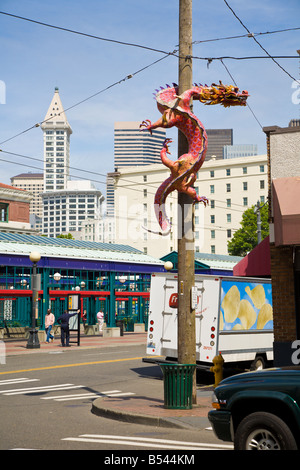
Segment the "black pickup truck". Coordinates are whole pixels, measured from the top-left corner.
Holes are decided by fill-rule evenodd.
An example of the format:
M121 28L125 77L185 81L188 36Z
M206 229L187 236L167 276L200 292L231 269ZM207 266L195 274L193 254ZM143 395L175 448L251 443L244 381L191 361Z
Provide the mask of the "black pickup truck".
M261 370L239 374L225 379L214 390L212 402L213 410L209 411L208 416L217 437L222 440L234 442L234 450L300 450L300 367L295 366Z

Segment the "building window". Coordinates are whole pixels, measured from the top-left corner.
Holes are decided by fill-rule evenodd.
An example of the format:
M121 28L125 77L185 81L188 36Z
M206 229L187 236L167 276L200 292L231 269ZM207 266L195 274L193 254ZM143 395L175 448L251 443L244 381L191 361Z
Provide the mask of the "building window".
M211 230L211 239L215 239L215 230Z
M231 170L230 169L226 169L226 176L230 176L231 174Z
M243 174L247 174L247 167L243 167Z
M231 199L227 199L226 201L227 207L231 207Z
M215 175L214 170L211 170L210 173L210 177L214 177Z
M264 171L264 165L260 165L260 172L263 173Z
M260 189L264 189L265 187L265 181L264 180L260 180Z
M244 191L248 190L248 183L247 182L243 182L243 189Z
M229 183L227 184L226 185L226 192L231 192L231 184Z
M210 193L213 194L214 192L214 188L215 190L214 185L210 185Z
M9 205L10 204L1 202L0 205L0 222L8 222L8 213Z
M227 223L231 223L231 214L227 214Z
M231 229L228 229L227 232L227 238L231 238Z
M215 215L211 215L211 222L212 224L215 223Z
M211 209L214 209L215 207L215 200L211 200L210 203Z
M211 245L211 254L215 254L215 245Z
M243 206L248 206L248 199L249 198L245 197L243 199Z

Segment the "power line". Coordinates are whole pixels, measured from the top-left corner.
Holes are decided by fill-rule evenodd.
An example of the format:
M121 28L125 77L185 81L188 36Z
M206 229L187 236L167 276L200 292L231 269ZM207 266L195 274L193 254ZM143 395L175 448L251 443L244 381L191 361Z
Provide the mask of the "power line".
M215 208L225 209L231 212L233 211L242 212L245 210L245 206L241 204L234 203L229 207L224 207L220 205L226 203L222 200L218 200L214 198L213 200L217 203L221 203L219 204L215 204ZM136 191L137 192L142 193L144 189L144 186L147 186L157 190L158 186L153 184L147 183L143 183L143 188L135 188L131 186L122 184L117 187L122 188L126 188L126 190ZM37 158L11 152L0 150L0 152L10 155L32 160L43 163L43 160ZM27 164L24 164L10 160L0 159L0 161L13 164L35 169L40 171L44 171L39 167ZM107 175L98 172L81 169L74 167L69 166L68 169L80 171L94 175L105 176ZM60 175L69 176L73 178L86 179L76 175L64 173L60 173ZM122 182L138 185L139 183L135 181L124 179L122 179ZM106 182L95 179L89 179L92 181L101 184L106 184ZM150 192L147 194L154 196L156 192ZM201 184L204 181L198 180L196 181ZM236 209L231 206L236 206Z
M47 27L90 38L107 42L144 49L153 52L161 53L173 56L179 58L181 57L175 53L178 51L176 49L171 52L140 44L117 40L98 36L76 30L47 23L13 14L1 11L0 14L19 19L36 24ZM236 57L229 56L208 58L208 57L191 56L190 58L207 61L208 59L217 60L223 59L246 60L250 59L285 58L298 58L298 56L271 56L267 53L269 57L262 56ZM270 34L289 31L299 30L300 28L296 27L294 28L290 28L269 32L256 33L251 33L247 30L249 34L236 36L220 38L198 41L194 41L193 44L198 44L206 42L240 38L245 37L253 37L257 35Z
M254 112L247 101L246 100L246 105L249 109L255 119L261 128L262 129L264 128L256 116ZM237 86L236 82L233 77L228 68L224 63L222 59L221 61L222 65L223 65L230 77L233 81L236 86Z
M87 101L101 94L117 85L122 83L149 68L154 65L170 56L170 54L168 54L163 57L145 66L131 74L128 75L121 80L117 81L101 90L74 104L65 109L64 108L64 112L74 108ZM24 130L5 140L0 142L0 146L1 145L18 137L21 135L26 133L35 128L40 127L44 123L54 118L53 116L47 119L35 124Z
M295 81L296 79L288 72L276 61L274 57L272 57L269 53L260 43L245 25L228 3L227 0L224 0L225 3L232 13L242 26L258 45L267 55L279 68L291 78Z
M123 41L106 38L86 33L81 32L77 30L69 29L71 28L62 27L32 19L13 14L1 11L0 10L0 14L19 19L36 24L54 29L59 30L78 35L88 37L90 38L122 45L145 49L150 51L157 52L165 54L172 54L174 53L169 53L165 51L146 46L134 43L125 42Z
M265 35L291 31L300 30L300 27L296 27L292 28L289 28L278 30L264 32L256 33L248 33L243 35L239 35L226 37L216 38L203 40L199 40L193 41L193 44L199 44L218 41L229 40L243 38L250 38L254 36Z

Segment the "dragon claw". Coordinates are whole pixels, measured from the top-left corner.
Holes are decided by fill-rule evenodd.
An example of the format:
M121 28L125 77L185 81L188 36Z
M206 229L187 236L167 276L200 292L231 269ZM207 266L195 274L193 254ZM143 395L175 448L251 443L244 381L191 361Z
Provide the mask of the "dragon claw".
M170 154L169 149L168 143L169 145L172 141L172 139L168 138L166 138L163 144L163 146L166 150L166 153Z
M202 202L206 208L206 204L207 205L209 204L209 200L204 196L203 196L199 197L199 198L198 202Z
M139 127L140 129L140 131L149 130L149 131L152 136L152 131L150 127L152 124L150 120L147 119L143 121L142 122ZM142 129L142 127L145 127L145 129Z

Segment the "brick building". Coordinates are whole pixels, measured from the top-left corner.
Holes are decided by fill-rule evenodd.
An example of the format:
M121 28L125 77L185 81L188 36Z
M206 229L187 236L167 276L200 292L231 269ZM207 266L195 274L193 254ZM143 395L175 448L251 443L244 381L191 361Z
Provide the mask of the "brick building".
M0 183L0 232L7 232L33 233L30 227L30 203L32 198L32 194L24 190Z
M300 126L281 128L274 126L263 129L267 137L267 142L269 162L269 197L271 202L270 207L270 246L271 272L273 299L274 331L274 364L278 366L283 365L290 365L294 363L294 359L297 355L293 354L297 345L294 340L300 339L300 207L299 203L300 189Z

